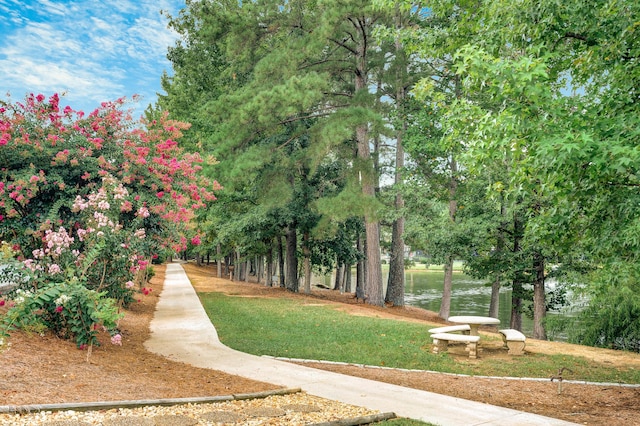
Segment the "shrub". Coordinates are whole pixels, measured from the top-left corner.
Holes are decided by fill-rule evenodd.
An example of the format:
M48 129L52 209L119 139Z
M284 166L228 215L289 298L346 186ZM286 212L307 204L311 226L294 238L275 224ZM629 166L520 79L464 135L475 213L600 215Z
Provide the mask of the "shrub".
M106 298L104 294L88 289L78 281L66 284L52 283L34 291L16 290L13 300L14 305L8 312L4 318L1 335L7 336L9 331L15 328L20 328L30 331L41 332L45 329L52 331L59 337L67 339L74 339L79 348L98 345L97 335L100 328L109 332L113 336L120 333L117 329L118 321L122 317L113 299Z
M199 175L201 159L198 155L183 152L175 140L188 125L163 118L159 121L135 123L120 109L125 100L103 104L88 115L68 107L61 108L59 96L28 95L23 103L0 102L0 240L11 246L12 272L22 275L4 322L4 333L15 327L34 329L48 328L61 337L73 338L79 346L97 344L96 334L101 327L113 334L115 344L120 344L116 326L120 309L133 301L136 288L142 288L152 271L148 269L154 254L177 251L186 248L185 234L194 210L215 199L212 192L218 185Z

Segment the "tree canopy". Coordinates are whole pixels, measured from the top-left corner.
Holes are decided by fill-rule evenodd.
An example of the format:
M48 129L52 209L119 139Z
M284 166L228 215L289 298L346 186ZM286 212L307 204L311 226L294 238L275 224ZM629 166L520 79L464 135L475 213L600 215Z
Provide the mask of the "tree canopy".
M168 51L176 74L164 77L160 109L195 125L186 135L193 145L221 160L217 167L227 191L206 230L219 243L248 252L271 253L274 242L287 235L289 264L303 258L316 268L354 262L366 288L361 295L371 303L383 303L378 244L393 230L393 242L382 241L382 247L393 247L392 276L399 276L397 258L403 238L441 262L464 259L468 273L492 281L495 296L504 284L513 288L512 325L518 329L521 314L534 316L537 337L545 338L545 314L561 297L544 286L551 277L575 291L586 291L598 316L590 309L581 320L592 332L580 341L622 347L637 344L638 334L633 326L610 327L617 297L632 296L623 316L630 320L637 318L638 235L637 64L639 56L636 25L638 6L630 1L509 2L441 1L426 4L383 0L347 2L260 2L192 1L169 23L183 37ZM392 170L394 186L380 185L388 160L385 142L397 155ZM403 282L393 277L387 286L401 285L387 295L400 302ZM297 274L291 269L287 279L297 281Z

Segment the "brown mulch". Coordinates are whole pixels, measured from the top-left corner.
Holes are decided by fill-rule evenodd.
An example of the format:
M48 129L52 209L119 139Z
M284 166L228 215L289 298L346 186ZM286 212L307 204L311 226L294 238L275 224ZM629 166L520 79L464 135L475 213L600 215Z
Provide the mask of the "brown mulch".
M41 335L13 332L10 338L11 348L0 353L0 405L52 404L56 403L108 401L211 396L271 390L279 387L207 369L196 368L183 363L175 362L147 351L143 344L150 334L149 327L164 280L164 266L155 266L156 273L149 286L153 291L148 295L139 294L139 302L132 304L119 324L122 335L122 346L112 345L106 332L101 337L102 345L93 348L90 357L87 350L77 350L75 344L58 338L49 334Z
M274 390L276 386L168 360L146 351L142 343L150 336L148 326L164 281L164 266L155 266L156 274L151 283L152 291L130 307L120 325L123 333L123 346L112 346L105 335L103 345L93 349L90 357L71 343L49 335L41 336L14 332L11 337L11 348L0 353L0 405L152 399L224 395ZM538 382L453 376L433 373L364 368L356 366L304 363L314 367L492 404L590 425L620 424L629 425L640 424L640 389L611 386L582 385L565 382L559 395L557 382ZM442 323L435 313L412 307L373 307L357 301L351 296L332 291L315 289L312 295L294 294L279 288L268 288L262 285L216 278L215 268L190 264L184 266L197 291L216 291L249 297L278 297L311 298L313 303L329 303L352 314L416 321L429 325ZM555 342L545 342L528 339L526 348L529 353L568 353L622 368L640 368L640 355ZM509 357L497 347L485 346L478 362L485 356ZM458 362L471 362L460 349L453 347L450 354Z

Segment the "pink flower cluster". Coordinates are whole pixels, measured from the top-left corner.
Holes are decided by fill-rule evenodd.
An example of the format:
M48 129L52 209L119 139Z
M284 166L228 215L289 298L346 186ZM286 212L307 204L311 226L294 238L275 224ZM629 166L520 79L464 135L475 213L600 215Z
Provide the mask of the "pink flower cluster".
M103 186L96 192L90 193L85 201L80 195L76 197L72 206L72 210L76 212L85 210L91 207L101 211L107 211L111 208L108 191L110 188L113 193L113 200L121 201L119 206L121 211L129 211L131 202L126 199L129 194L128 190L124 187L122 183L117 181L113 176L107 174L102 178Z
M122 346L122 338L121 334L116 334L112 336L110 340L111 340L111 344L115 345Z
M146 218L150 216L150 213L147 207L143 206L141 207L140 207L137 213L137 215L141 217Z
M74 238L69 235L64 227L60 227L57 232L50 230L46 230L43 240L45 244L45 249L34 250L33 254L34 258L42 258L46 255L49 255L55 258L60 256L65 250L69 248L74 241Z

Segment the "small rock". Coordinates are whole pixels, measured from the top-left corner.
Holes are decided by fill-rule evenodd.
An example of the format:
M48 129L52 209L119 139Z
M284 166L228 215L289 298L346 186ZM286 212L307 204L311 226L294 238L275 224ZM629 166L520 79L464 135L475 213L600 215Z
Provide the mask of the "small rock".
M102 426L155 426L154 421L150 418L138 416L122 416L109 419L105 419Z
M279 408L271 407L256 407L254 408L249 408L244 411L245 414L252 417L278 417L283 416L287 413L285 411Z
M153 419L156 426L193 426L198 424L198 421L196 419L183 415L162 415L160 416L155 416Z
M311 405L303 404L289 404L281 407L283 409L287 411L301 412L305 413L316 412L320 412L322 411L319 407Z
M246 417L241 414L230 411L212 411L204 414L200 416L204 421L215 423L236 423L242 421Z

